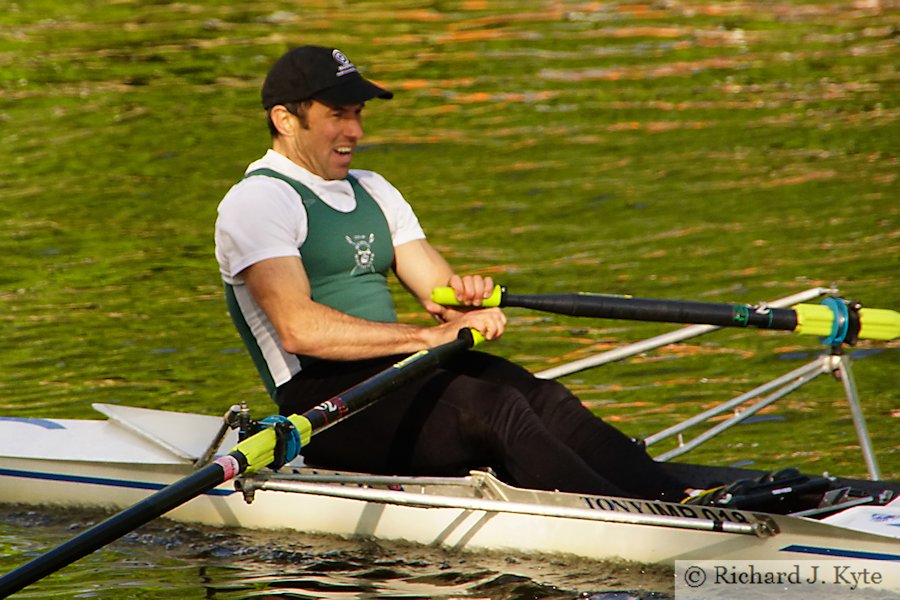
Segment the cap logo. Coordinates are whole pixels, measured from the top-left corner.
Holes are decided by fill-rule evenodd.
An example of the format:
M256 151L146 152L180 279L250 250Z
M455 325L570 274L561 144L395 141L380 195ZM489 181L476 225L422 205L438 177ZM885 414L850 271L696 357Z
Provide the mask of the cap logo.
M336 75L338 78L350 73L357 72L356 67L350 61L341 51L334 49L332 52L332 56L339 65Z

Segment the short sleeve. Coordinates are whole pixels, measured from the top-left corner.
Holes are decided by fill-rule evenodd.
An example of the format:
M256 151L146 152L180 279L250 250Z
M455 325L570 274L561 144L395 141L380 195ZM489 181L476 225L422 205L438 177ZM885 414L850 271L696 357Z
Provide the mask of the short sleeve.
M397 189L382 176L371 171L355 170L352 173L379 205L387 220L391 232L392 242L395 247L414 240L426 238L425 234L411 206Z
M215 231L216 255L223 279L232 284L242 270L265 259L288 256L299 256L299 246L306 236L306 213L297 195L288 184L278 179L261 176L254 176L243 180L230 189L219 205Z

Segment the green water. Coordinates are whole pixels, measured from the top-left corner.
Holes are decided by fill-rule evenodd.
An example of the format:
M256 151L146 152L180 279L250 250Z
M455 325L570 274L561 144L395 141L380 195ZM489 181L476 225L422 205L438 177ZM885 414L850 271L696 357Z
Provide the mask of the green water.
M229 600L252 597L309 599L444 598L540 598L558 600L590 596L593 600L656 599L671 598L671 592L655 592L671 587L672 569L648 565L586 561L562 556L539 557L492 553L472 554L400 543L380 543L369 540L349 540L296 533L223 530L181 525L159 520L18 594L15 598L210 598ZM0 565L4 571L11 549L28 557L50 545L59 544L106 515L94 512L45 512L0 509L3 524L0 535Z
M874 307L900 309L900 232L897 7L877 2L692 2L610 3L563 1L280 2L0 0L0 413L7 416L92 417L91 401L220 414L235 401L247 400L260 416L273 410L225 312L211 244L217 200L269 143L257 92L267 66L289 46L304 43L336 45L397 97L366 107L366 147L354 165L383 172L413 203L431 240L462 272L489 272L516 293L588 291L666 298L757 303L823 284ZM731 330L565 379L591 407L632 435L644 436L804 364L823 350L817 340L783 333ZM719 464L752 459L759 468L791 465L858 476L866 474L840 385L822 378L778 403L773 419L745 426L685 458ZM538 370L669 330L672 326L560 318L513 309L508 335L489 349ZM900 478L898 342L861 343L853 369L884 476ZM427 322L413 303L401 298L398 309L410 321Z

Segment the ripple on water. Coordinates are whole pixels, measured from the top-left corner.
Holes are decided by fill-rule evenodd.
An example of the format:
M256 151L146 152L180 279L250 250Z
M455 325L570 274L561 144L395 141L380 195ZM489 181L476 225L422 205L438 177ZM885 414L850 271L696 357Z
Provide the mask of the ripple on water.
M626 563L596 562L562 556L534 557L492 553L468 553L418 545L295 533L227 530L183 525L159 519L27 589L21 597L98 598L193 596L203 589L207 597L222 599L263 597L318 598L458 598L551 599L590 598L594 600L656 599L671 598L672 570L661 567ZM95 512L4 508L0 513L0 570L8 571L102 520L106 515Z

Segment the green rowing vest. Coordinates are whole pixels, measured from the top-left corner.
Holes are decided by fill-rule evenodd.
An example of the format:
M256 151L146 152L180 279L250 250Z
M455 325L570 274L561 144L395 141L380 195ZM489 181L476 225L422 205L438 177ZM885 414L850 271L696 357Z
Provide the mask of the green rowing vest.
M259 175L273 177L286 182L298 193L307 213L308 231L307 238L299 249L311 287L313 300L345 313L371 321L397 322L395 307L387 283L387 275L395 258L389 226L381 209L373 198L353 176L348 175L347 180L352 187L357 205L349 214L332 209L305 185L271 169L259 169L248 173L246 177Z

